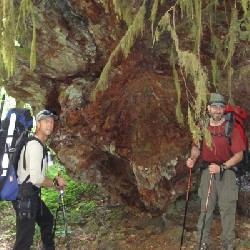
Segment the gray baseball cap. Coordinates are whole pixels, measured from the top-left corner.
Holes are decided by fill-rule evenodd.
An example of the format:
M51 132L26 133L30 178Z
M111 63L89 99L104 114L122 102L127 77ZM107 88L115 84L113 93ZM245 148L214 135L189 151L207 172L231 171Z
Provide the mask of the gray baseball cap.
M38 114L37 114L35 119L37 120L35 121L39 121L47 118L48 117L53 117L55 121L56 120L58 119L58 116L57 116L52 112L48 110L40 110L42 111L38 112Z
M217 93L211 93L209 103L211 105L223 105L227 104L225 103L225 99L224 96L221 95Z

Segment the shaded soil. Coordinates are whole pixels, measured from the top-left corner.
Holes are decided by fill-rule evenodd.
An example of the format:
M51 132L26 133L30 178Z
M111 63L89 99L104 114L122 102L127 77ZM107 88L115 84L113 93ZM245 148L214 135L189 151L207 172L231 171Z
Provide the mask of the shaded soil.
M84 218L81 223L75 224L73 220L67 222L70 235L70 249L95 250L133 250L140 249L145 250L150 249L163 250L174 250L180 249L180 243L185 207L185 200L178 200L165 214L159 215L152 213L142 212L132 207L127 207L116 204L106 204L102 203L97 206L95 212L90 216ZM185 235L182 249L194 249L196 245L196 224L199 214L199 203L196 195L192 194L188 206ZM243 250L250 249L250 218L243 215L237 215L236 234L236 241L237 249ZM9 250L13 246L14 238L13 222L9 224L1 223L0 228L1 232L0 245L0 249L5 250ZM211 249L219 249L220 243L219 236L221 232L220 216L216 209L211 236ZM63 221L59 220L62 216L58 220L58 225L62 224L60 229L62 232L56 236L57 249L66 249L67 241L64 235ZM36 236L33 249L41 249L41 241ZM11 216L12 209L10 208L9 212L4 215L6 220L6 216ZM12 228L12 233L9 229Z

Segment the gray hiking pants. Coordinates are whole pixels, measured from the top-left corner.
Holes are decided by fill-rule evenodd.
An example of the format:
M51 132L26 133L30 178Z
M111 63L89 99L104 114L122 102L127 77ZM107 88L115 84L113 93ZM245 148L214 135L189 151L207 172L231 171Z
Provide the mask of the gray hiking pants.
M201 232L203 228L202 242L208 243L208 239L213 219L213 213L218 199L219 208L221 219L222 227L222 231L221 240L224 242L228 242L232 243L235 237L235 221L236 207L236 203L238 199L238 187L236 184L236 174L232 170L228 170L224 171L222 180L220 180L220 174L214 174L212 178L211 191L208 201L207 210L206 207L206 203L208 195L208 189L210 181L210 174L208 168L202 171L200 187L199 186L198 194L201 200L201 212L197 226L198 231L197 238L198 242L200 242Z

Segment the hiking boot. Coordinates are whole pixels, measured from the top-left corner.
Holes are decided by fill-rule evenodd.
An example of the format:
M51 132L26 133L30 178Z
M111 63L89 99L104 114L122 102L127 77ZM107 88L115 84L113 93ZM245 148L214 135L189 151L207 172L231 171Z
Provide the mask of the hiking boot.
M199 245L196 249L197 250L209 250L208 244L204 243L202 243L200 247Z
M221 250L234 250L234 248L232 244L230 243L224 243L221 248Z

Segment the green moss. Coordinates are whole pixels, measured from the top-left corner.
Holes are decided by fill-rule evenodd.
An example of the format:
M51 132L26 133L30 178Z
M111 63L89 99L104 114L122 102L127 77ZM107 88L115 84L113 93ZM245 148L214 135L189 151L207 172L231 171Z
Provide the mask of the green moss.
M120 19L124 20L127 24L129 27L132 24L133 20L133 16L131 10L131 6L132 5L128 4L127 0L113 0L114 9L115 11L118 15Z
M175 86L177 92L177 96L178 100L177 98L176 111L176 116L178 123L182 125L184 124L184 120L183 115L181 108L181 90L180 83L177 72L174 66L173 70Z
M0 6L2 7L0 10L0 30L2 31L0 35L0 44L1 58L3 63L0 66L0 72L6 71L8 79L14 74L16 63L16 47L15 43L20 35L26 32L27 21L31 20L33 28L33 37L30 48L30 67L32 71L35 67L36 63L36 42L36 32L35 19L33 9L33 4L31 0L23 0L21 1L19 9L15 8L13 0L0 0ZM1 73L0 79L1 78L4 73ZM17 19L14 17L18 16Z

